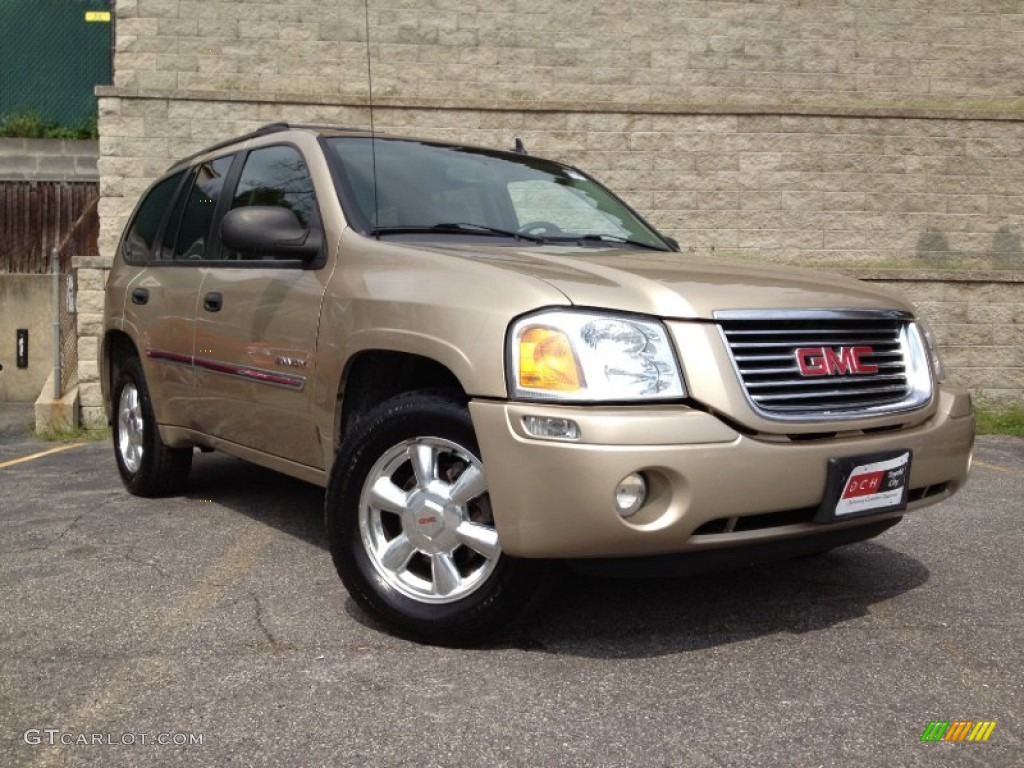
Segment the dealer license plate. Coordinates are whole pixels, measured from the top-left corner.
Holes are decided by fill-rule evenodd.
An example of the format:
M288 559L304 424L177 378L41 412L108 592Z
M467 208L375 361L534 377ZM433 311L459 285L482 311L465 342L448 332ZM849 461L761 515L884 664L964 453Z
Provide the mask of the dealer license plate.
M816 522L829 522L883 512L900 511L906 507L911 460L911 450L903 450L860 456L830 459L827 488L824 500L815 518Z

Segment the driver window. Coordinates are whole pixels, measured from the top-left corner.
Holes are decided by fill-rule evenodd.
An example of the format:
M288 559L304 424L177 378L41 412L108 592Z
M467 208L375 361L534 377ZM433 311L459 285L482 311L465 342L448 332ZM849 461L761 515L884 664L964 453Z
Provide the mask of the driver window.
M317 226L318 217L312 180L303 157L296 148L285 144L252 150L248 155L230 205L231 209L249 206L271 206L287 208L293 212L303 227ZM233 260L252 259L265 259L269 256L254 256L224 249L224 258Z

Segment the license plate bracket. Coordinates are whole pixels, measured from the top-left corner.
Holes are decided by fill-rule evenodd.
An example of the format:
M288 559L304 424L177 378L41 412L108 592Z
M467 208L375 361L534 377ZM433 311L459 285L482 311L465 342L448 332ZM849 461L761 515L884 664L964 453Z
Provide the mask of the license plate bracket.
M830 459L824 499L814 518L814 522L827 523L870 515L904 510L907 506L912 453L909 448L863 455Z

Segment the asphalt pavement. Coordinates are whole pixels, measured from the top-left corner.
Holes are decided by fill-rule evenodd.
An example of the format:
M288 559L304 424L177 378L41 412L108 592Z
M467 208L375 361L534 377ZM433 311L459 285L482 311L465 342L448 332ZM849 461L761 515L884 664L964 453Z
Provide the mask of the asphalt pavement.
M197 455L186 493L154 501L132 497L120 486L109 441L67 446L43 443L25 433L32 407L0 404L0 766L492 766L1024 766L1024 439L979 438L971 481L955 499L913 515L875 540L802 560L677 579L618 580L558 571L538 613L498 645L472 650L438 649L394 638L370 622L346 595L325 548L320 489L221 455ZM932 721L997 722L986 742L922 742L921 735Z

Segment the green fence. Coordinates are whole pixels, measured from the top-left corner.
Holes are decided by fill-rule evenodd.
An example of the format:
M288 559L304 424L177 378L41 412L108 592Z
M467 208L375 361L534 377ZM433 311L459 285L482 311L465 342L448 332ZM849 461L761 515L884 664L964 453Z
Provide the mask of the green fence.
M45 122L70 127L82 126L91 120L96 110L94 86L111 83L112 2L108 0L0 0L0 118L35 112Z

